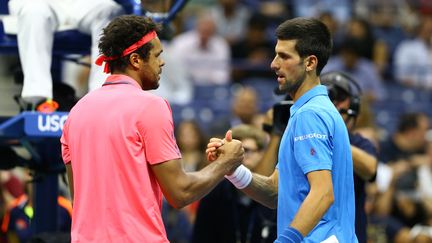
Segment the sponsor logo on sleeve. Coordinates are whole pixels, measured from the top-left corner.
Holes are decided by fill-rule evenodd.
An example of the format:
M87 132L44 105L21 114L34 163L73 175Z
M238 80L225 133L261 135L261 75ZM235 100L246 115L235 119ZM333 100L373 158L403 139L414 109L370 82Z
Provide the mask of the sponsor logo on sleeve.
M329 137L327 135L316 133L309 133L311 134L302 135L295 137L294 138L294 142L301 141L308 139L320 139L325 140Z
M313 157L316 153L317 152L313 149L315 148L311 148L310 151L310 153Z

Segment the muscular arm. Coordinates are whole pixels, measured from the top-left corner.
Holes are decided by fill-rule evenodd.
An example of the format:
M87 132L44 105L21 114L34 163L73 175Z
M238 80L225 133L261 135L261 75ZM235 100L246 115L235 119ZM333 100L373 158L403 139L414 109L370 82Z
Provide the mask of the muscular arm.
M196 172L187 173L182 169L181 160L172 160L154 165L151 168L157 179L168 202L175 208L181 208L201 198L211 191L224 177L233 167L225 166L223 160L227 158L219 158L201 170Z
M250 184L245 188L242 191L250 197L256 201L268 207L273 209L277 208L278 190L278 170L276 169L270 177L263 176L255 173L253 174L253 178Z
M307 174L307 176L310 186L310 191L301 205L290 226L296 229L304 236L308 235L310 231L314 228L324 215L334 201L333 187L332 182L331 171L325 170L318 171L314 171Z
M260 161L255 172L257 173L253 173L251 183L245 188L241 190L254 200L268 207L273 209L277 207L278 191L278 170L275 170L275 166L277 159L277 155L281 136L276 134L272 134L270 142L267 148L263 157ZM209 142L206 152L209 158L217 158L218 155L214 152L220 145L217 144L220 143L221 139L213 138Z
M363 150L355 146L351 145L351 147L353 162L354 172L364 180L368 181L369 180L376 175L377 167L378 162L376 158Z
M72 204L73 202L74 196L73 179L73 175L71 163L73 163L71 162L67 164L66 163L66 168L68 179L68 184L70 192L71 198Z

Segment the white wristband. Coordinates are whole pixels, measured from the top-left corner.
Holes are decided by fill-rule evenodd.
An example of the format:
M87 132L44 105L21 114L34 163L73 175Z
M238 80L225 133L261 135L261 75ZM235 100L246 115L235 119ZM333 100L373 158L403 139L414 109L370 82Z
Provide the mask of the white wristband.
M252 179L252 174L250 170L246 167L243 165L238 166L235 171L230 175L225 175L225 179L226 177L235 187L239 189L243 189L249 185L251 183Z

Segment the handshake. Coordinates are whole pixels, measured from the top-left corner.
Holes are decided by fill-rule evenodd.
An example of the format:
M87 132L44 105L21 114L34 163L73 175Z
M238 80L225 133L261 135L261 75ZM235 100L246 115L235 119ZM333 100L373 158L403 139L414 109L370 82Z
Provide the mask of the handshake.
M248 168L241 164L244 158L244 150L242 145L240 141L232 138L232 132L230 129L226 134L224 139L215 138L211 138L206 150L207 159L209 162L213 162L220 158L224 156L233 157L227 161L234 161L234 163L229 163L230 167L228 173L224 176L233 183L238 189L242 189L248 186L252 180L252 173ZM232 151L232 153L229 152Z

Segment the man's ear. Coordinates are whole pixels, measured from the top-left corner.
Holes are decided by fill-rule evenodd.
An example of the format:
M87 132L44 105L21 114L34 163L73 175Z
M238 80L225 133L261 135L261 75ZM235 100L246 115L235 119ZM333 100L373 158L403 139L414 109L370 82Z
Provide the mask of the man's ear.
M315 69L316 69L318 62L318 60L316 56L315 55L311 55L309 56L305 59L306 72L307 71L311 71Z
M142 61L140 55L136 53L132 53L129 58L129 62L131 66L132 65L135 69L138 69L139 67L140 62Z

